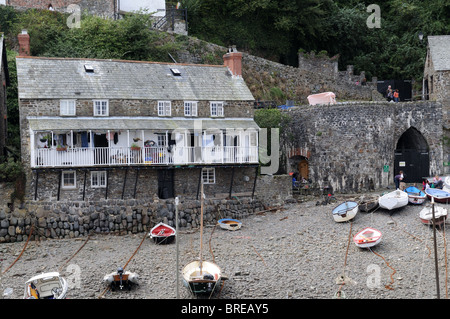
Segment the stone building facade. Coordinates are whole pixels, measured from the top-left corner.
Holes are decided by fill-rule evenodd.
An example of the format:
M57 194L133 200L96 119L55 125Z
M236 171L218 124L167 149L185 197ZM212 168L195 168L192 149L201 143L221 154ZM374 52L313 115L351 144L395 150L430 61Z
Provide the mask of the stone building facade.
M442 102L443 114L442 112L443 119L444 137L443 135L444 158L444 174L450 174L450 53L450 35L442 35L440 36L428 36L427 54L424 67L423 88L423 99L434 101Z
M294 125L288 126L283 143L284 154L290 159L286 165L286 172L301 172L303 159L307 166L308 178L320 187L329 185L337 192L356 192L384 188L393 184L393 177L400 170L405 171L407 183L421 183L423 177L443 174L443 157L442 138L443 134L442 115L442 106L439 102L426 101L391 103L385 102L351 102L332 105L299 106L282 111L290 116Z
M231 51L224 54L224 65L218 66L125 61L49 58L18 56L17 61L22 160L27 174L27 200L61 200L78 201L103 199L165 199L177 196L197 199L200 182L205 184L205 193L230 196L234 193L254 192L258 165L258 127L253 120L253 97L240 74L242 59L241 52Z

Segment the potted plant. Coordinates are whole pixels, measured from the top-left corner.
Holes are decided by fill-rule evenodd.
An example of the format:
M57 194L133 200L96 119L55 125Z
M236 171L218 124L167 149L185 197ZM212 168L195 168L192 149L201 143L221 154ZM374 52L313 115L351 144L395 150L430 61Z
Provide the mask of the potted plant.
M131 146L131 150L138 151L142 148L137 144L136 143L132 143Z
M57 151L65 151L67 150L67 146L63 146L60 144L58 144L56 148Z

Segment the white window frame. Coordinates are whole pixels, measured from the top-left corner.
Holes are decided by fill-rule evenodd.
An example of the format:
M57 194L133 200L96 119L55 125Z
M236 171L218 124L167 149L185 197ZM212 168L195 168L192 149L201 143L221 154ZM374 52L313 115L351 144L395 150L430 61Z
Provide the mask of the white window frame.
M196 101L185 101L184 104L184 115L190 117L196 117L198 113L197 111L198 109L198 102Z
M171 116L171 101L158 101L158 116Z
M107 172L105 171L91 171L91 187L94 188L106 188L107 186ZM103 178L103 182L102 180Z
M96 116L109 116L109 101L107 100L93 100L93 115ZM102 107L104 102L105 104L105 109L103 113ZM100 107L99 109L97 108Z
M61 174L61 187L64 189L75 189L76 187L76 171L71 171L71 170L69 171L62 171ZM67 174L73 174L73 184L66 184L66 179L65 175Z
M210 111L211 117L223 117L224 115L224 103L221 101L214 101L210 102Z
M203 184L214 184L216 183L215 174L215 168L202 168L202 180Z
M61 100L60 101L60 116L75 116L76 114L76 100L68 99L63 99Z

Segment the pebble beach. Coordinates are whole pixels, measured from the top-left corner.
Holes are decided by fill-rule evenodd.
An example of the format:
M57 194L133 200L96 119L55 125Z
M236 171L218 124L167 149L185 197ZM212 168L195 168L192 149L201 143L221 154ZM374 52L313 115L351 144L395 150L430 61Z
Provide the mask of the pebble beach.
M351 222L336 223L333 219L331 212L334 207L352 196L337 196L337 204L318 205L316 199L286 204L280 209L254 214L242 219L242 227L235 231L227 231L216 225L205 224L203 235L202 252L203 259L215 262L227 277L222 287L210 298L221 299L424 299L447 298L448 283L447 262L447 244L450 231L446 229L448 223L436 231L436 247L438 265L439 293L437 289L433 227L421 223L419 213L423 206L431 204L428 200L422 205L411 205L392 211L379 208L371 212L359 212ZM31 277L44 272L59 271L69 282L68 299L173 299L178 297L184 299L196 299L181 282L181 269L189 262L198 259L200 250L200 232L198 228L190 229L180 228L178 236L178 244L158 245L142 233L119 236L94 234L89 237L8 243L0 244L0 254L2 261L2 291L6 288L12 288L13 292L4 299L23 299L24 283ZM139 274L139 283L130 290L112 291L102 282L104 276L126 265L126 270ZM357 247L352 240L353 236L365 227L377 228L383 235L381 242L370 249ZM179 284L177 289L177 245L178 249Z

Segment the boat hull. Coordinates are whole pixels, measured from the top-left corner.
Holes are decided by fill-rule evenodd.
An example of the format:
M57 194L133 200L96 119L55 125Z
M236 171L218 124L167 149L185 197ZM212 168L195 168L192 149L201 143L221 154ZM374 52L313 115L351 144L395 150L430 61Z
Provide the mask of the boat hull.
M185 266L182 271L183 283L184 286L190 289L191 292L195 295L200 295L211 294L217 290L220 286L222 278L222 274L220 269L217 265L213 263L208 261L204 261L200 263L200 261L193 261Z
M352 201L348 201L341 204L334 208L332 212L332 215L335 222L344 222L352 220L355 217L359 210L358 204L357 203Z
M446 204L450 203L450 193L443 190L433 188L429 188L425 190L425 192L427 196L430 200L433 198L435 202L442 203L446 203Z
M408 204L408 194L405 192L400 190L396 190L396 191L391 192L384 195L379 198L379 205L380 207L388 210L392 210L404 207Z
M375 209L379 206L378 199L379 198L371 198L367 199L362 199L359 203L359 210L362 212L369 212Z
M410 204L419 205L424 203L427 197L427 195L421 190L416 187L412 186L409 187L405 189L405 191L408 195L408 201Z
M380 243L382 239L382 235L381 232L376 229L368 227L361 231L356 234L353 239L355 244L359 247L363 248L367 248L372 247Z
M51 272L45 273L35 276L27 281L25 285L24 299L65 299L67 294L68 288L68 284L65 278L61 277L58 272Z
M447 218L447 209L443 207L435 205L435 225L441 226L440 225L444 224ZM423 224L432 225L433 225L432 212L432 206L428 206L426 207L420 211L419 216L420 219Z
M239 220L226 218L224 219L220 219L218 222L219 226L223 229L233 231L237 230L241 228L242 224Z
M168 225L163 223L159 223L151 229L149 236L152 238L155 243L160 244L169 244L173 242L175 238L176 232L176 230L172 227Z

